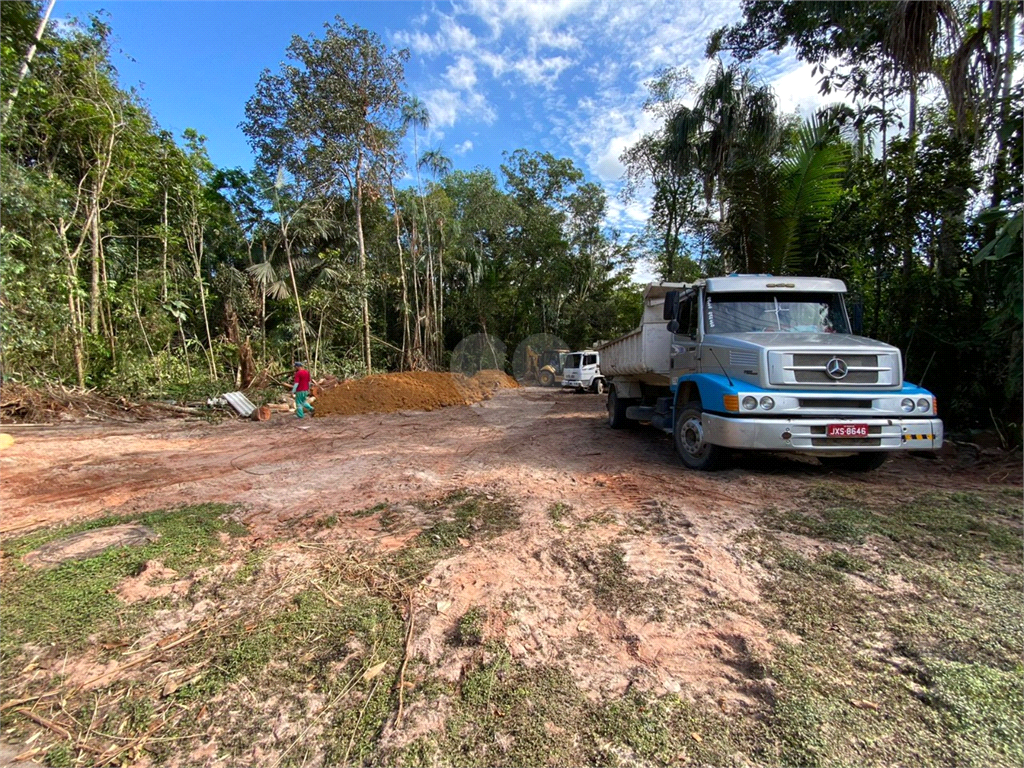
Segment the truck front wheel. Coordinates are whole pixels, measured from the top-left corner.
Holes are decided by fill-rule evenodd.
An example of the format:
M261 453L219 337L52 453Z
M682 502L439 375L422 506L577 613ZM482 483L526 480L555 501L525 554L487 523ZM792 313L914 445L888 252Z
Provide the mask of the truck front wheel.
M841 471L862 472L871 471L880 467L888 458L888 452L863 452L848 456L819 456L818 460L824 467Z
M591 389L593 393L599 395L604 392L604 383L603 379L598 378L593 381Z
M726 449L707 442L702 421L703 411L700 404L691 402L683 406L675 421L674 434L675 448L682 461L688 468L703 471L713 471L725 465L727 457Z
M626 410L629 404L626 400L619 398L614 385L612 385L610 389L607 401L608 419L609 426L613 429L622 429L628 426L628 420L626 416Z

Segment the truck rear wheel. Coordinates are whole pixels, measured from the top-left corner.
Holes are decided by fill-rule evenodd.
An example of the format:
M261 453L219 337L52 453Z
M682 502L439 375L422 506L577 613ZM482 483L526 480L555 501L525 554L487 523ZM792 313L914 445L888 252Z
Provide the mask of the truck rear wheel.
M690 402L683 406L675 421L674 434L675 448L681 460L688 468L703 471L713 471L725 465L727 458L726 449L707 442L703 425L703 411L699 402Z
M626 416L626 409L629 403L624 399L619 398L613 384L610 389L607 401L608 419L609 426L613 429L622 429L628 426L629 421Z
M862 452L848 456L819 456L818 460L824 467L841 471L862 472L871 471L880 467L887 459L889 454L885 452Z

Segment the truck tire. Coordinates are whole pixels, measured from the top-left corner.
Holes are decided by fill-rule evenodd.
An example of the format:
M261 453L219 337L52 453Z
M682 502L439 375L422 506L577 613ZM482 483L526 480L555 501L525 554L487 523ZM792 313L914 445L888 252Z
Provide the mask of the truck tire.
M889 456L888 452L862 452L849 456L819 456L818 460L826 468L843 471L860 472L872 471L883 465Z
M555 382L555 378L553 373L543 369L538 376L539 383L541 386L548 387L552 386Z
M629 421L626 416L626 409L629 403L624 399L619 398L614 385L610 387L607 401L608 419L609 426L613 429L622 429L628 427Z
M599 395L603 394L604 390L604 380L599 378L594 380L592 384L592 393Z
M692 401L683 406L676 419L673 432L676 451L684 465L691 469L702 471L714 471L723 467L728 459L726 449L709 443L705 440L702 421L703 411L700 402Z

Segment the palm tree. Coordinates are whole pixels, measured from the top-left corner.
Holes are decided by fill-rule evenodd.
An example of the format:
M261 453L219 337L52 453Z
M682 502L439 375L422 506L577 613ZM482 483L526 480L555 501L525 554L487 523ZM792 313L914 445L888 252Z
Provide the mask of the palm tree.
M763 241L764 232L755 230L757 223L764 221L763 197L755 193L770 168L770 160L779 148L782 134L776 113L774 95L768 86L755 84L750 73L735 66L727 68L720 61L699 90L693 107L680 107L668 121L666 151L668 161L680 178L695 173L703 180L706 207L717 203L719 236L732 241L733 258L749 272L761 256L755 250L758 241Z

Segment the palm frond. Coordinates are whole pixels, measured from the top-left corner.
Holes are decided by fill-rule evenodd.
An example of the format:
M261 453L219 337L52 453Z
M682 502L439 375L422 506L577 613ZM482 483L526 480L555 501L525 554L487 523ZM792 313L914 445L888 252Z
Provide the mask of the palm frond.
M246 268L246 272L256 280L257 284L264 288L277 280L277 275L275 270L270 261L265 261L252 264Z

